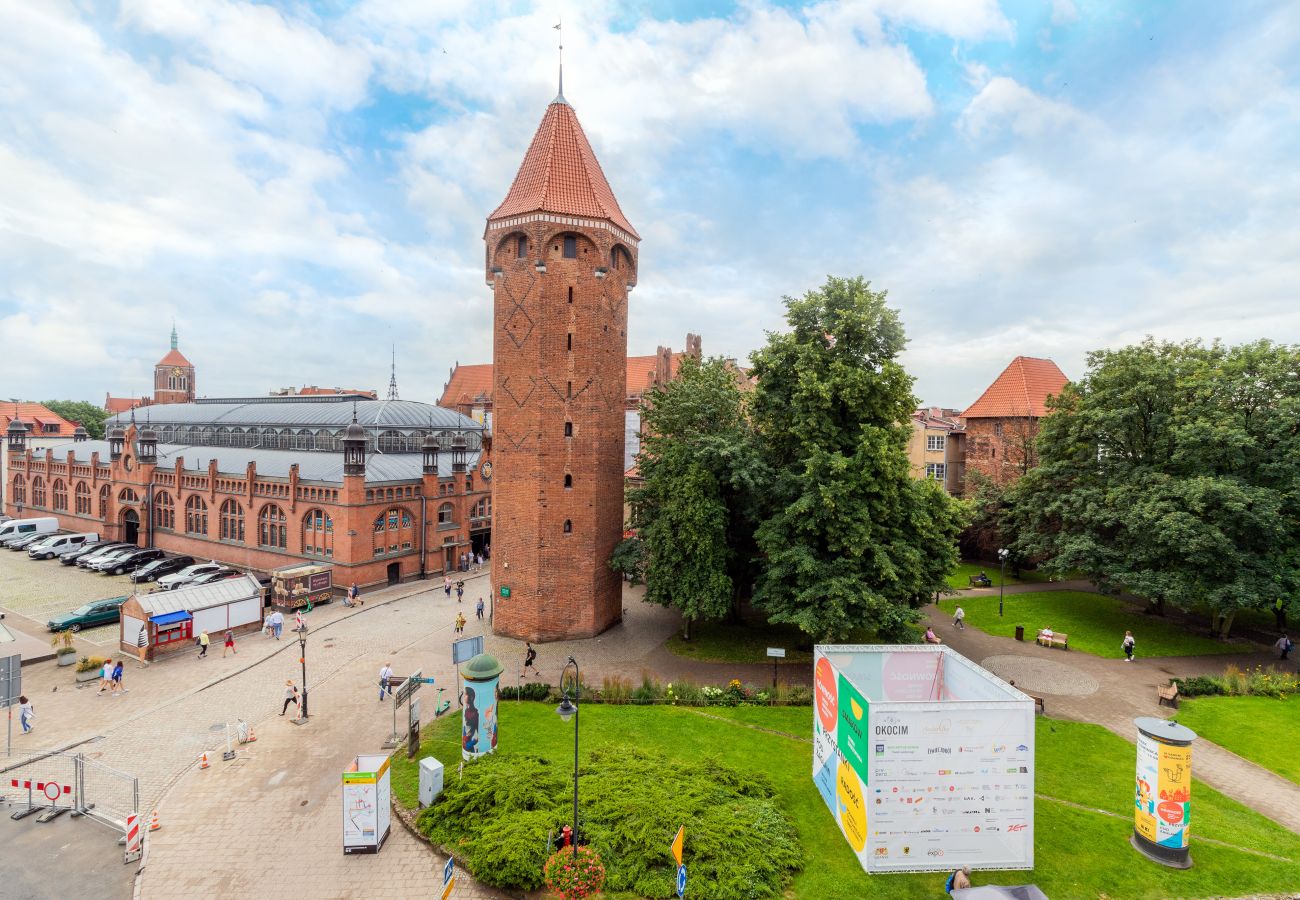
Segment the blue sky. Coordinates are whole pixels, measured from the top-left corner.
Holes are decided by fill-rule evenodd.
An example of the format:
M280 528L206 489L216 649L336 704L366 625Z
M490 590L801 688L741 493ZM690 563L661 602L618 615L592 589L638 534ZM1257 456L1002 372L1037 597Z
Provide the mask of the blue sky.
M643 235L640 280L631 302L630 353L681 346L687 331L702 334L705 352L745 359L781 321L781 297L814 287L828 274L865 274L901 312L911 340L906 359L923 402L962 407L1016 354L1049 356L1078 376L1087 350L1157 337L1300 340L1300 178L1300 7L1288 2L1084 3L1079 0L865 0L839 3L594 0L543 3L404 0L256 3L227 0L0 0L0 324L5 396L93 398L146 391L174 316L204 395L252 394L301 383L383 389L394 342L403 397L436 400L452 363L491 360L490 297L481 272L483 218L501 201L555 87L555 15L564 14L566 96L574 105L627 215Z

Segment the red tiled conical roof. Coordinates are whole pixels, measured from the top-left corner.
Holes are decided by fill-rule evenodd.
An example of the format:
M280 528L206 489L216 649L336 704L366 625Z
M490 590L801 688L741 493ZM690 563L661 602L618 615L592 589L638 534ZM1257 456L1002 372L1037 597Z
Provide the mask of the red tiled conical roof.
M160 366L180 366L191 367L192 365L184 355L178 350L173 348L155 365Z
M980 397L962 415L967 418L1039 417L1047 415L1046 400L1049 395L1058 395L1069 380L1051 359L1017 356Z
M560 97L549 105L506 198L489 217L489 221L535 212L545 212L605 219L639 239L639 235L623 214L572 107Z

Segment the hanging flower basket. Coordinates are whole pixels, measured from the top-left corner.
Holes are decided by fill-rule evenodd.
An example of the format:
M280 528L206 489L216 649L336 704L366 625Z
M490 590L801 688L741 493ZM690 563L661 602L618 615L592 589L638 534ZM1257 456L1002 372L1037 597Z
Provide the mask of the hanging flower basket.
M556 852L548 860L544 868L546 887L563 900L581 900L599 895L605 881L606 873L599 854L589 847L579 846L575 857L572 848L564 848Z

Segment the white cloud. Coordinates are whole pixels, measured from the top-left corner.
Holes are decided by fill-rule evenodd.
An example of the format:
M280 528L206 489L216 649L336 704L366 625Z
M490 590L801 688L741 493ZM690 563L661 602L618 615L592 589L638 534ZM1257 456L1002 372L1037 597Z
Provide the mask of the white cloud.
M1052 0L1050 21L1052 25L1059 27L1077 22L1080 16L1073 0Z
M1046 98L1025 87L1010 77L998 76L990 79L970 102L960 116L959 127L970 136L979 138L1007 129L1024 138L1063 137L1065 132L1074 132L1084 125L1084 117L1068 104Z

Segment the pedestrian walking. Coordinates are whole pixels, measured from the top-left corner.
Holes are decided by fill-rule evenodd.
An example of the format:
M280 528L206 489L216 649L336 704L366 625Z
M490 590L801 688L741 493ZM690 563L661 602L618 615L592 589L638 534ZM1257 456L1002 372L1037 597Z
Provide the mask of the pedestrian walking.
M484 620L485 604L483 598L479 597L477 601L476 606L476 616L479 621Z
M345 600L345 605L351 606L354 605L364 605L364 602L359 600L359 589L354 581L349 588Z
M464 590L464 581L457 580L455 587L456 593L458 603L462 602Z
M280 641L283 627L283 615L278 609L271 614L270 620L275 639Z
M451 593L452 584L450 576L445 576L443 585L445 594L449 600Z
M1284 633L1274 645L1274 648L1279 651L1279 659L1283 661L1287 660L1290 652L1294 649L1294 642Z
M291 678L285 682L284 699L280 716L285 716L290 703L297 707L299 702L298 697L298 689Z
M964 623L965 613L963 607L957 606L954 616L953 625L960 630L964 630Z
M197 658L205 658L210 642L210 637L205 629L201 631L198 639L198 643L201 648Z
M1131 631L1126 631L1125 636L1122 642L1122 648L1125 654L1126 662L1133 662L1135 646L1135 639Z
M228 652L233 653L237 656L237 651L235 647L235 641L233 631L229 629L227 629L224 635L223 658L225 658Z
M379 701L383 702L386 693L391 696L392 695L391 684L391 680L393 677L393 671L389 662L385 662L379 673Z
M100 688L96 695L101 694L106 690L111 690L112 683L113 661L111 659L106 660L101 670L100 683Z
M540 671L535 664L537 653L531 642L526 642L526 654L524 666L524 674L526 675L531 666L535 675L540 677Z
M20 707L20 723L24 734L31 732L33 728L34 712L33 703L24 695L19 697Z
M459 613L455 621L455 632L459 634L463 633L466 622L467 621L463 613Z
M118 695L126 691L123 685L124 661L118 660L113 669L111 679L112 684L111 693Z

